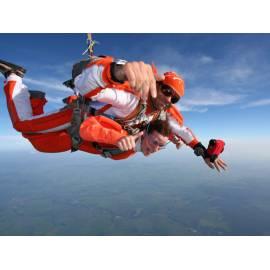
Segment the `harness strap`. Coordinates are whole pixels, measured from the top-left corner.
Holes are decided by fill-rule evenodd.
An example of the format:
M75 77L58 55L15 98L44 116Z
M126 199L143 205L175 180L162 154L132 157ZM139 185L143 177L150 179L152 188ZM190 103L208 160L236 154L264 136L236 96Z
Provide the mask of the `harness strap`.
M112 105L110 104L108 104L104 106L96 111L97 114L102 114L106 112L104 111L106 111L112 107Z
M119 122L123 127L129 134L134 135L136 134L145 128L150 122L154 120L159 119L161 112L159 111L154 112L149 115L146 115L145 113L145 109L146 109L143 105L138 115L138 116L133 119L129 120L121 120L120 118Z
M99 110L92 107L89 107L88 109L88 113L93 116L97 116L101 115L105 117L109 118L113 120L115 120L115 117L111 115L104 113L106 112L100 113Z
M71 138L71 152L74 152L78 150L81 143L81 138L80 138L78 130L80 129L81 121L81 110L77 108L75 108L74 110L73 108L73 113L71 123L71 125L68 129L67 127L67 131Z
M80 145L82 142L82 140L79 134L81 123L86 119L87 113L87 109L88 103L82 96L78 96L78 98L69 105L73 108L73 112L71 121L71 125L67 130L67 131L71 138L71 152L74 152L78 150Z
M105 114L104 112L112 106L109 104L105 106L98 110L94 109L88 105L92 102L88 100L87 100L82 96L77 96L79 97L67 106L72 107L73 111L71 122L71 126L67 129L67 131L71 138L71 152L74 152L78 150L82 142L82 140L80 136L80 127L82 123L87 117L89 114L92 115L103 115L109 118L111 118L110 116ZM102 155L108 157L106 156L110 156L110 153L117 154L121 153L116 149L104 149L104 152L102 149Z
M111 158L112 156L117 155L125 152L117 148L106 148L99 145L98 143L94 142L92 143L91 143L94 148L100 152L101 156L103 156L105 158Z

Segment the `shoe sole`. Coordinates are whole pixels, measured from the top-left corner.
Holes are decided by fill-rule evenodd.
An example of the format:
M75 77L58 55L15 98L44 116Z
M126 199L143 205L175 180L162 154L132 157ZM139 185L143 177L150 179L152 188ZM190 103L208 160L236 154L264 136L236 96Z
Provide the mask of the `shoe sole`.
M17 65L0 59L0 71L4 76L7 73L12 72L16 73L18 75L22 76L26 73L26 69L25 69L22 67Z

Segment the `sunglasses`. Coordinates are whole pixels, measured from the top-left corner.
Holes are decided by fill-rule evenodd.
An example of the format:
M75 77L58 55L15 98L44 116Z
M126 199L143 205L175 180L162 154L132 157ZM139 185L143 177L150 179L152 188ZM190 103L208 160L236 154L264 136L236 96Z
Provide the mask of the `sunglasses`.
M164 95L167 97L171 97L171 103L175 104L176 103L180 100L180 98L177 94L176 96L174 92L172 89L165 85L161 85L161 91L163 94Z

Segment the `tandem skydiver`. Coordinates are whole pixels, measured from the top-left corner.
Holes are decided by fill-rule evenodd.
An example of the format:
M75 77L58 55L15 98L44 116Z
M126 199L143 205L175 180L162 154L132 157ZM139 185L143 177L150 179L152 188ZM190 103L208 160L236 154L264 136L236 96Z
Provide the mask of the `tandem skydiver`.
M87 64L80 74L73 78L74 88L83 98L83 102L78 102L77 97L72 96L66 99L68 106L56 112L48 114L43 114L43 107L46 101L44 96L34 92L28 91L26 86L22 82L22 78L25 72L23 68L4 61L0 61L0 70L6 77L5 91L10 115L15 129L23 133L23 136L29 140L37 150L44 152L55 152L66 151L73 148L85 151L89 151L86 146L90 145L84 142L91 142L91 150L98 154L108 152L101 143L113 145L122 152L119 156L124 157L124 152L134 151L136 141L141 136L145 146L142 150L145 155L158 151L160 147L166 144L166 135L177 145L184 143L190 146L197 155L201 155L209 167L218 169L225 169L226 165L218 156L223 150L218 141L213 141L208 150L198 141L190 130L183 125L183 116L172 103L177 102L184 94L184 83L181 77L173 72L167 72L162 76L158 76L152 67L142 62L134 62L116 61L111 57L96 57ZM163 126L169 126L169 135L167 127L161 129L167 131L162 134L159 142L156 135L151 141L146 139L148 135L147 130L153 131L150 124L156 122ZM87 105L87 114L81 122L76 121L75 111ZM142 114L142 108L146 109ZM218 143L218 147L214 146Z

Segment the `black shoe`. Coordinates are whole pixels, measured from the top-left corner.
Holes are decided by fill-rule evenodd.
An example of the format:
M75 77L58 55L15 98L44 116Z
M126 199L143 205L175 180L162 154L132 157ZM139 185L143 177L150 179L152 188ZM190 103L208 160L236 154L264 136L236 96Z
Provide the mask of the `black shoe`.
M64 85L69 88L74 89L75 88L74 81L75 80L71 79L69 80L68 80L64 82L63 81L63 85Z
M19 76L23 78L24 74L26 73L26 69L17 65L10 63L0 59L0 71L5 77L6 78L12 73L14 73Z

